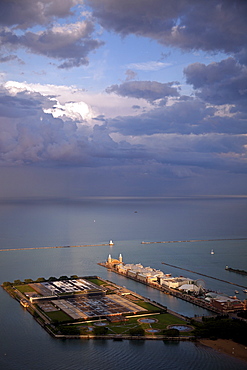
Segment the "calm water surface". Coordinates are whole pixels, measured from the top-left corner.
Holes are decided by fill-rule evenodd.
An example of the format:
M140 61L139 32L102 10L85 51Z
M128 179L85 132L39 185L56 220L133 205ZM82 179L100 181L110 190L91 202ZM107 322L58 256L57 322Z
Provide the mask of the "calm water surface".
M164 262L234 282L236 284L246 285L246 277L225 271L225 265L246 270L247 252L247 240L229 240L213 242L158 244L143 245L140 241L184 240L193 239L230 239L247 237L247 198L211 199L183 199L96 199L87 199L75 202L60 202L6 203L0 205L0 249L27 248L45 246L94 244L106 243L112 238L116 244L112 247L108 246L0 252L0 282L20 279L78 274L82 276L96 274L122 285L162 303L170 308L187 316L208 315L207 311L115 274L97 265L98 262L106 259L109 253L116 258L121 252L125 262L141 263L162 270L175 276L182 275L198 279L203 277L173 268L160 264ZM106 369L199 369L246 369L246 363L224 355L207 348L190 343L174 343L131 341L116 342L110 341L55 340L49 336L21 306L0 289L0 369L12 370L28 370L49 369L53 370ZM245 297L241 288L209 279L203 278L205 287L233 295L235 289L239 290L241 300ZM214 255L209 254L211 249L215 251Z

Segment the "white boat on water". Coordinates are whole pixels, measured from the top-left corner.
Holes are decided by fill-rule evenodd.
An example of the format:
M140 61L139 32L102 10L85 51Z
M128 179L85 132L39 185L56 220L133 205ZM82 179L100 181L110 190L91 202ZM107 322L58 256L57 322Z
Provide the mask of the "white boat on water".
M212 256L214 254L214 250L212 249L210 253Z
M239 291L235 290L235 294L239 294Z

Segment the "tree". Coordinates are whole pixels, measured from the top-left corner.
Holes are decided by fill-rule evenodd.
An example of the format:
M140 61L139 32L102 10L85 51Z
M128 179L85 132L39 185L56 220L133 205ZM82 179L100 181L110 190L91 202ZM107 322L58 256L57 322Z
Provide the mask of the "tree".
M8 282L3 282L2 286L3 284L3 287L13 286L12 285L11 283L7 281Z
M49 277L48 281L56 281L58 279L55 277L51 277L53 276Z
M205 318L203 322L199 323L195 322L194 326L196 327L194 331L195 336L202 338L212 338L231 339L236 342L240 343L247 346L246 331L247 333L247 323L241 320L237 319L231 319L223 317L209 318Z
M68 280L69 279L68 276L64 275L65 276L60 276L59 280Z
M59 326L58 328L61 333L61 334L68 335L79 335L80 333L79 329L77 328L79 327L73 326Z
M14 286L18 285L22 285L23 283L21 280L17 279L16 281L15 279L13 284Z
M144 336L145 334L145 332L143 328L139 326L134 328L133 328L129 330L129 334L132 336Z
M24 281L27 285L28 284L33 282L33 280L29 278L30 279L24 279Z
M163 335L167 336L168 337L178 337L180 334L179 330L174 328L175 329L167 329L163 331Z
M93 331L94 334L97 335L106 335L108 331L108 328L104 326L99 326L101 327L95 327Z
M38 277L40 278L36 279L36 282L42 282L46 281L44 277Z

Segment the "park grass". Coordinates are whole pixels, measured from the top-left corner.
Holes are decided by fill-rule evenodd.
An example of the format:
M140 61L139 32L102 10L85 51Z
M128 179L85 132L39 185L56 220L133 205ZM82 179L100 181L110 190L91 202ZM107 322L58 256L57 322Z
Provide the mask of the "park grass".
M129 330L135 328L140 327L144 329L144 330L152 328L153 329L158 329L161 331L156 333L151 333L145 332L145 336L157 336L162 335L162 331L167 329L168 325L185 325L186 322L179 318L168 313L163 313L165 314L143 316L141 317L135 316L129 317L127 322L111 323L107 322L107 326L109 330L108 333L109 335L116 334L124 334L129 335ZM142 323L137 320L142 318L152 318L158 320L157 322L149 324L150 323ZM88 326L88 323L85 322L85 324L79 324L75 326L82 329ZM183 336L187 336L189 332L181 332L180 335Z
M52 321L57 322L64 322L73 321L73 319L68 315L65 312L61 311L54 311L52 312L45 312L45 315L49 317L51 320Z
M14 287L22 293L31 292L35 292L35 290L27 284L23 285L16 286Z
M155 312L159 312L160 310L161 309L156 306L148 302L142 301L144 300L138 300L140 301L135 301L135 305L136 304L141 307L147 310L148 311Z
M138 321L139 317L134 316L130 318L129 319L127 323L123 323L113 324L106 325L109 327L110 331L117 333L115 334L120 334L129 331L126 329L130 328L129 329L139 326L143 328L145 330L150 328L154 329L158 329L161 331L157 333L145 333L145 335L161 335L162 331L166 329L170 325L183 325L187 324L181 319L177 317L167 313L163 313L165 314L155 315L148 315L147 317L151 319L152 318L157 320L157 322L149 324L150 323L142 323ZM186 333L180 333L180 335L184 335L187 336L188 332ZM140 318L147 318L144 316Z
M105 282L97 278L87 278L87 280L99 286L102 285L106 284L105 283Z
M185 325L186 323L185 321L171 314L167 313L164 314L163 314L152 316L148 316L148 318L154 318L158 319L158 321L157 323L153 323L152 326L154 328L161 329L157 326L164 325L162 326L175 325Z

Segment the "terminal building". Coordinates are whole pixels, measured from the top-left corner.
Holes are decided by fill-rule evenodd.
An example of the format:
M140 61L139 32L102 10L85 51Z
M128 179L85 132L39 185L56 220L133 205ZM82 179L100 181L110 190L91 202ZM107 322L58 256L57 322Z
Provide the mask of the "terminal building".
M132 278L139 280L144 283L157 283L163 286L170 288L178 288L187 284L191 284L191 290L193 290L194 285L192 279L183 277L182 276L178 277L172 277L171 274L166 274L160 270L155 269L150 267L144 267L141 263L135 264L127 264L123 263L123 259L121 253L118 259L113 259L109 254L106 265L110 268L114 268L118 272ZM197 291L196 287L194 291Z

